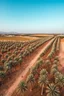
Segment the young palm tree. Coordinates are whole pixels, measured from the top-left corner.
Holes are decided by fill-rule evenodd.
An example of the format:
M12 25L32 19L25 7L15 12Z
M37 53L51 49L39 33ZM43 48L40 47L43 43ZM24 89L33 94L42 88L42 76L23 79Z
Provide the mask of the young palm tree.
M50 60L51 61L53 57L53 53L54 52L50 53L49 52L48 57Z
M0 81L3 83L4 78L6 77L6 73L4 71L0 71Z
M34 83L35 79L33 75L34 74L31 74L27 77L26 82L27 83L29 83L31 88L30 90L32 90L32 84Z
M55 76L55 78L59 78L59 76L63 75L58 71L54 74Z
M34 76L32 75L34 74L30 74L27 78L26 81L27 83L32 82L36 81L35 80Z
M57 71L58 73L58 68L56 64L54 64L53 66L52 64L51 70L51 74L53 74L54 75Z
M36 65L33 67L32 68L30 71L30 73L34 75L37 74L37 66Z
M19 61L19 58L17 57L15 57L14 60Z
M53 64L59 65L60 64L58 60L54 60Z
M50 65L51 64L50 60L46 60L45 63L46 65Z
M64 75L59 72L60 73L56 73L55 76L55 83L61 87L63 87L64 85Z
M44 62L45 61L40 58L38 61L40 64L43 64Z
M19 93L23 95L24 96L24 92L27 90L27 86L25 82L23 81L19 83L18 88Z
M46 89L47 96L60 96L60 92L57 86L52 83L53 84L49 84L47 87L47 91Z
M41 95L43 96L43 92L44 86L46 86L47 83L48 85L48 79L46 75L40 75L38 82L38 83L41 87Z
M10 61L4 64L5 71L6 73L10 72L11 74L12 65L12 61Z
M45 62L45 66L48 72L48 74L49 72L50 74L51 64L50 60L46 60Z
M4 71L0 71L0 77L3 78L6 76L5 72Z
M36 65L37 69L43 64L44 64L44 62L41 58L37 61Z
M12 65L15 69L16 71L16 67L18 63L18 62L19 61L15 60L13 61L13 65Z
M55 75L56 71L57 72L59 71L55 68L51 68L51 70L50 74Z
M48 71L47 73L46 69L43 69L40 71L40 75L48 75Z
M55 75L58 71L56 67L52 67L54 68L51 68L50 75L50 82L54 82L55 84Z
M59 57L57 56L53 59L59 61Z
M54 64L54 66L53 64L51 68L54 68L58 70L58 68L56 64Z
M21 67L22 59L23 58L19 58L19 61Z

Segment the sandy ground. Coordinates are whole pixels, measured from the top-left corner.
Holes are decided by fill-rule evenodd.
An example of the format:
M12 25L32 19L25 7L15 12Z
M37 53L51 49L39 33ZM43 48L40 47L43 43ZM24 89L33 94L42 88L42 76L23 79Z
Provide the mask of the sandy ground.
M52 40L45 46L44 46L43 50L42 48L40 52L38 52L37 56L34 56L36 57L32 60L31 61L28 65L28 66L19 76L14 83L13 85L12 83L12 85L7 91L5 95L6 96L11 96L12 94L18 86L18 85L20 82L21 81L25 78L26 75L29 70L29 68L30 68L35 64L37 60L40 56L41 54L45 49L45 47L49 46L49 45L52 41Z
M36 36L34 37L39 36L52 36L54 35L44 34L34 34L30 36Z
M34 40L39 39L36 37L24 36L13 36L1 37L0 35L0 41L26 41L31 40L29 41Z

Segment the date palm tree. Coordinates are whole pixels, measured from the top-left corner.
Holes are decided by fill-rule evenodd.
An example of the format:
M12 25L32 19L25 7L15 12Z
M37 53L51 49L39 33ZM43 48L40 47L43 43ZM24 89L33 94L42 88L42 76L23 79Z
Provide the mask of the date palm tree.
M21 81L18 86L18 92L24 96L24 92L27 90L27 86L25 82L26 81Z
M37 61L36 65L37 69L43 64L44 64L44 62L41 58Z
M29 82L31 89L29 90L32 90L32 86L35 81L35 79L33 75L34 74L29 74L29 75L26 80L27 85Z
M50 60L46 60L45 63L45 68L47 69L48 73L50 73L51 65L51 64Z
M15 69L16 71L16 67L18 63L19 62L15 59L13 62L13 65L12 65Z
M34 75L37 73L37 66L35 64L35 66L31 68L30 73Z
M52 65L50 73L53 75L57 72L58 72L58 69L56 64Z
M50 60L46 60L45 63L46 65L50 65L51 64Z
M59 60L54 60L53 64L59 65L59 63L60 65Z
M59 56L57 56L53 59L59 61Z
M20 59L18 60L20 64L21 67L22 59L23 58L18 58Z
M56 71L57 72L59 71L55 68L51 68L51 70L50 74L55 75Z
M58 70L58 68L56 64L55 64L51 66L53 67L51 68L54 68Z
M47 75L40 75L38 82L38 83L41 87L41 95L43 96L44 94L43 93L44 85L45 87L48 83L48 80Z
M8 61L10 62L6 62L4 65L4 68L6 73L11 73L12 65L12 61Z
M59 72L58 71L55 75L55 83L61 87L63 87L64 85L64 75Z
M5 80L6 75L7 74L3 71L0 71L0 82L4 83L3 82L4 78Z
M42 69L40 72L40 75L48 75L48 73L46 69Z
M46 93L48 94L45 96L60 96L60 92L58 87L52 83L48 85L47 88Z

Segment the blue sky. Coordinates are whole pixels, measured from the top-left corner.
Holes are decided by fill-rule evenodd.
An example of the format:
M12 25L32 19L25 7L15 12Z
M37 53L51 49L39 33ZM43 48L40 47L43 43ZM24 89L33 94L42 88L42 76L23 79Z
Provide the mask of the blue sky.
M34 30L32 31L37 32L38 29L39 31L42 30L47 31L51 30L52 31L54 30L59 31L64 30L64 0L0 0L0 31L9 32L13 31L17 32L21 32L23 31L27 32L31 30Z

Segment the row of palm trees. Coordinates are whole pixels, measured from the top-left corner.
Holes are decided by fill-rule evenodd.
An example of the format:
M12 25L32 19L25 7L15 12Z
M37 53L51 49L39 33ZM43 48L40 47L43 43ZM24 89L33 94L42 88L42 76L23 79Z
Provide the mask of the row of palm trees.
M41 55L41 56L45 55L46 52L50 49L56 38L54 38L50 43L48 47L46 47L44 51Z
M60 48L60 37L58 37L58 39L56 48L57 54L59 52Z
M45 48L44 52L40 55L43 56L44 56L46 52L50 49L51 49L49 53L46 57L47 59L48 57L51 61L52 56L54 58L55 55L58 55L60 48L60 36L59 38L58 36L54 38L52 42L50 42L49 46ZM52 49L51 47L52 45Z
M2 54L6 52L5 51L7 52L17 47L20 48L18 47L22 47L27 43L25 42L11 42L8 41L4 42L0 42L0 47Z
M31 92L32 92L34 96L36 96L37 95L35 94L37 93L34 94L33 91L34 87L36 91L35 85L36 86L37 84L41 89L41 93L42 94L38 95L37 96L64 96L64 94L62 90L64 87L64 76L58 69L58 65L60 64L58 58L56 57L54 58L54 62L52 62L52 64L50 60L43 61L45 60L39 59L36 64L30 71L29 75L27 77L26 81L21 81L19 85L18 86L17 90L19 90L15 93L17 94L18 92L18 95L16 96L25 96L23 95L28 96L26 93L27 93L27 92L31 94ZM47 70L48 68L50 71L50 72ZM11 96L15 96L17 95L13 95Z
M56 49L57 46L56 46L58 39L58 38L56 38L52 46L52 48L49 54L48 53L48 58L50 58L51 59L55 54L57 50Z

